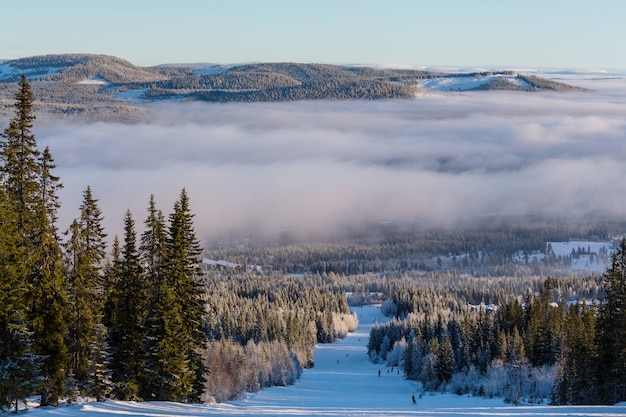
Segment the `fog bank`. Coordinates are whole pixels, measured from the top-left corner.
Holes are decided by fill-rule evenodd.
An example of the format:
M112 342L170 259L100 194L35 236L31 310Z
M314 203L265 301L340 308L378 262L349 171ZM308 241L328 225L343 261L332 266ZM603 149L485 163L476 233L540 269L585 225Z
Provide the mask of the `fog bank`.
M130 208L141 231L150 194L154 194L159 207L167 215L183 187L188 191L199 237L206 240L233 231L251 231L276 235L285 230L303 234L331 232L339 226L373 220L417 220L425 224L444 225L493 213L508 214L538 212L576 216L598 211L622 217L626 187L626 92L624 78L584 79L584 86L597 89L590 93L562 94L488 92L426 96L411 100L375 102L313 102L240 104L165 103L152 107L147 120L141 123L82 123L67 121L45 122L35 128L40 147L50 146L64 188L61 194L60 230L65 230L78 213L83 191L89 184L105 215L105 226L110 235L121 234L123 213Z

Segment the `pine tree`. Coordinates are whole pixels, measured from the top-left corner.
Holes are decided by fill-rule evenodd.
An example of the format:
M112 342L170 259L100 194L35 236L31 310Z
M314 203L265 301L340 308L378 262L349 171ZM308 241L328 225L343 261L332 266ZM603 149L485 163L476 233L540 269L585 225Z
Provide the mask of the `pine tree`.
M36 215L39 202L40 176L41 170L39 162L40 152L37 148L36 140L32 130L35 117L33 110L33 99L30 85L23 74L19 86L19 90L15 97L15 116L9 121L9 126L1 136L5 139L2 144L2 169L3 179L8 197L13 203L16 216L16 225L24 240L24 245L28 244L27 240L32 239L37 220Z
M94 334L94 338L92 343L88 346L89 350L89 356L88 373L89 377L85 386L85 391L91 396L95 397L97 401L104 401L112 389L112 379L111 372L109 368L108 331L106 327L102 322L95 325Z
M43 357L40 405L57 405L65 383L65 368L67 364L67 350L64 338L68 308L68 304L62 251L59 242L56 223L59 204L57 191L63 187L59 182L59 178L53 175L52 171L55 167L53 159L47 147L40 158L41 175L39 191L40 195L40 205L38 209L38 231L34 234L32 255L35 265L29 276L30 288L29 297L32 301L29 318L34 336L34 351Z
M161 361L163 354L160 343L164 332L164 314L167 308L163 303L163 292L167 290L164 274L166 255L166 223L161 211L157 210L153 195L151 194L148 211L148 215L144 223L145 229L141 237L140 250L141 260L144 267L144 277L146 288L146 311L144 344L145 358L145 367L141 387L141 397L145 399L164 399L162 384L166 379L165 370Z
M129 210L124 219L125 236L118 268L119 275L116 281L113 291L114 303L109 343L111 352L111 359L110 366L114 388L113 392L118 399L125 400L139 400L139 386L143 372L144 364L144 353L143 348L145 309L145 288L139 254L136 245L135 223Z
M73 222L68 231L69 239L65 245L65 249L68 268L68 280L70 311L70 317L67 341L69 354L68 374L72 373L82 393L89 394L89 387L97 386L101 382L93 380L94 375L89 374L93 354L105 350L104 346L96 347L92 344L99 340L103 344L103 339L96 339L98 325L102 324L103 308L105 300L103 265L106 244L105 239L106 235L101 224L103 217L89 186L83 193L83 201L80 207L80 217Z
M26 326L26 312L25 295L27 287L24 277L23 249L19 243L21 239L17 232L15 215L11 203L8 199L3 187L0 186L0 307L0 363L0 410L8 408L13 404L16 411L19 402L24 401L34 388L34 382L38 375L37 362L31 351L32 336Z
M435 368L438 381L442 384L447 384L451 379L454 372L455 363L454 362L454 353L449 336L445 335L442 339L441 343L439 344L438 349L435 353L437 359Z
M596 330L598 359L596 368L600 402L612 404L626 400L626 312L625 308L626 292L626 238L621 241L620 245L613 255L611 267L604 273L603 288L607 296L601 305Z
M105 326L108 329L112 327L113 313L116 303L114 290L120 275L119 267L121 263L121 248L118 236L116 235L113 239L112 247L110 257L104 270L104 290L106 295L103 310L103 315L102 322Z
M28 297L31 301L29 312L29 320L33 333L35 353L42 356L43 360L42 366L41 395L40 405L57 405L59 397L63 394L63 389L65 382L65 368L67 364L67 350L64 338L68 308L65 284L62 254L56 237L51 230L43 232L37 246L35 253L38 263L29 278L30 283Z
M67 306L62 258L56 224L59 205L57 192L62 186L52 172L55 167L54 161L48 148L40 154L32 128L35 117L32 111L33 99L26 77L22 76L15 106L16 112L3 136L6 140L2 147L2 174L8 196L13 202L16 215L16 227L20 234L19 244L26 255L23 261L28 288L25 295L30 302L26 322L33 339L33 351L43 359L41 370L41 405L56 405L63 389L65 375L66 347L63 339Z
M596 353L594 348L595 328L595 313L583 303L577 303L570 306L566 316L565 325L561 336L562 338L559 362L559 373L556 379L553 400L554 404L588 404L598 402L596 390L595 372L594 365Z
M156 307L156 314L154 326L157 332L152 333L155 338L155 346L149 354L151 360L149 364L150 368L150 380L152 391L151 399L183 402L192 394L195 374L192 361L188 354L189 337L183 317L183 308L177 300L174 288L164 284L161 289L161 297Z
M51 228L51 231L58 240L57 215L58 210L61 206L58 197L58 192L63 188L59 177L55 176L52 172L56 167L54 160L48 147L46 147L41 155L39 162L40 162L41 174L39 191L42 205L43 215L47 221L47 225Z
M206 335L204 329L204 316L205 294L200 278L199 268L201 249L194 230L193 220L186 191L183 189L173 211L170 215L166 241L166 263L165 267L160 319L163 321L161 328L163 332L159 341L159 350L177 348L180 358L179 376L175 374L168 376L180 379L175 390L169 390L168 395L172 395L178 400L198 402L204 389L204 379L205 368L202 361L202 352L206 344ZM172 368L170 363L163 365L165 373L171 372ZM185 383L189 377L189 384Z

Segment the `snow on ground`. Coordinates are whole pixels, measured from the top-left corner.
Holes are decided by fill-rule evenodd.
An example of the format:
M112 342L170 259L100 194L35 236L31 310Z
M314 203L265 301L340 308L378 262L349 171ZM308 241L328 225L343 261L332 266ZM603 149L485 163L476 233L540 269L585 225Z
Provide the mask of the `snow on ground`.
M565 242L549 242L545 245L551 248L557 258L565 258L570 256L572 252L582 250L583 253L571 258L571 265L568 267L573 271L586 271L600 273L604 272L610 264L611 255L616 247L616 241L584 241L573 240ZM532 262L534 261L541 262L547 257L546 253L535 252L528 255L528 260L521 250L513 259L518 262ZM597 255L601 252L606 252L606 258L602 259Z
M88 78L88 79L77 82L77 84L84 85L103 85L105 86L110 84L109 82L102 78L97 76L95 76Z
M10 62L0 63L0 81L12 80L24 74L28 80L32 80L46 77L46 76L57 73L63 70L66 67L46 67L20 68L16 67Z
M446 77L434 78L421 81L419 86L427 90L444 92L455 91L464 91L476 88L497 78L502 78L514 84L522 86L527 85L525 81L521 80L514 76L511 75L496 74L492 75L461 76L451 77Z
M139 105L143 103L143 97L148 88L142 88L144 89L129 90L115 93L114 96L115 98L127 100L135 104Z
M304 372L300 380L292 386L268 388L240 400L227 403L208 405L194 405L163 402L148 402L142 403L113 401L36 409L27 412L28 417L116 417L123 416L148 417L275 416L285 417L332 416L350 416L373 417L396 416L481 417L519 416L529 417L540 416L562 417L571 416L606 417L626 416L626 404L615 406L565 406L561 407L541 406L511 406L498 399L486 399L448 394L426 394L420 399L415 382L407 381L396 371L370 362L365 352L371 326L376 322L386 321L376 306L366 306L353 309L357 312L360 321L357 331L343 340L333 344L318 346L315 351L315 367ZM417 405L412 404L411 395L416 397ZM377 376L380 368L381 376Z

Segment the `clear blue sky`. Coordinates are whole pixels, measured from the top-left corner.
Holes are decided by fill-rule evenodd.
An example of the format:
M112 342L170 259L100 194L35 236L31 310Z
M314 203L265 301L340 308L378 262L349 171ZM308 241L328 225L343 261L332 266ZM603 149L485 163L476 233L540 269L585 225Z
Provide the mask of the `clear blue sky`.
M373 63L436 66L464 66L626 69L626 0L334 0L0 0L0 60L54 53L94 53L114 55L141 66L178 62L203 62L232 63L252 61L285 61L368 64Z

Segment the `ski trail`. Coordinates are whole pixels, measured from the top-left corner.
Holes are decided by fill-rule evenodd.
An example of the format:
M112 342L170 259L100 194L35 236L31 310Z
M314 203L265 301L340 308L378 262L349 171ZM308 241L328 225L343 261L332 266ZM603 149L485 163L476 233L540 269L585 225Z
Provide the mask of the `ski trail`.
M29 417L118 417L122 416L145 417L223 417L246 416L283 417L311 417L315 416L334 417L434 416L439 417L500 417L504 416L535 417L543 416L558 417L626 417L626 405L610 406L565 406L559 407L546 405L523 407L505 405L501 399L488 399L448 394L427 394L420 399L416 392L416 383L405 380L401 372L370 362L366 354L370 331L374 323L384 323L387 319L381 316L378 306L366 306L353 309L359 317L359 325L356 331L337 343L318 345L314 350L315 368L305 370L299 380L292 386L266 388L243 399L226 403L209 405L162 402L146 402L142 403L114 401L55 407L38 408L25 413ZM411 398L415 393L418 404L413 405Z
M345 408L362 408L381 409L400 408L409 409L413 407L411 398L416 392L416 383L405 380L403 374L396 368L392 369L380 364L371 363L367 355L367 345L373 324L388 321L380 313L378 306L364 306L351 309L358 314L359 324L357 330L343 339L331 344L320 344L315 348L314 355L315 364L313 368L305 370L298 381L293 385L285 387L272 387L250 395L246 399L230 403L245 407L259 407L294 406L317 409L332 407Z

